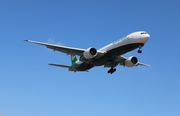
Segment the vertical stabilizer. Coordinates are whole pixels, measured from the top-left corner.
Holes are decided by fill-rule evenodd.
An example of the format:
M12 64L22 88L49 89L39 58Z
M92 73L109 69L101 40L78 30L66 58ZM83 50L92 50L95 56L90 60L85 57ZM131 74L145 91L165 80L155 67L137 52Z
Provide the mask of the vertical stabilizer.
M73 66L76 62L78 60L76 55L71 55L71 62Z

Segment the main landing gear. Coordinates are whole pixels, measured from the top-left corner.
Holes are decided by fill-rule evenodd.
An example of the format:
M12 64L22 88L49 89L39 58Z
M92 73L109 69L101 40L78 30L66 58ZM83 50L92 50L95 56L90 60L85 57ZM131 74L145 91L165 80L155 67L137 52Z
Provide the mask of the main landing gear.
M109 73L112 74L116 71L116 68L112 68L108 70L108 75Z

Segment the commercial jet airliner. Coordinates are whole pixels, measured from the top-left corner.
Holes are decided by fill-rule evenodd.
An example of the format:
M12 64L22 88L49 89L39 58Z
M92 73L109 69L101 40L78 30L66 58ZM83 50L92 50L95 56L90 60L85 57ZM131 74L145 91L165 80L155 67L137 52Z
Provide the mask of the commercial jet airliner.
M113 73L117 70L116 69L115 67L119 64L123 66L130 67L142 65L140 66L149 66L149 65L142 63L139 62L137 57L133 56L131 56L127 58L122 56L124 54L138 48L138 53L142 53L142 51L141 49L149 39L151 37L150 36L147 32L143 31L137 31L139 32L134 32L111 43L97 50L97 49L93 47L89 47L88 49L83 49L71 47L64 46L46 43L29 40L25 40L25 41L33 43L42 45L55 51L63 52L64 53L71 55L71 60L72 62L71 66L59 64L50 64L48 65L66 68L68 68L70 72L71 71L77 72L78 71L88 71L92 68L96 66L103 66L109 68L108 73L112 74ZM78 60L77 56L80 56Z

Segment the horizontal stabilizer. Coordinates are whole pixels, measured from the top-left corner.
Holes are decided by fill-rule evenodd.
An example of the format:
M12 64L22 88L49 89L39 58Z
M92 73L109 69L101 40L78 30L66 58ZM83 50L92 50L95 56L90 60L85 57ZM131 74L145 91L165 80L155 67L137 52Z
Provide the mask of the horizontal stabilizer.
M58 64L50 64L48 65L54 66L66 68L71 68L71 66Z

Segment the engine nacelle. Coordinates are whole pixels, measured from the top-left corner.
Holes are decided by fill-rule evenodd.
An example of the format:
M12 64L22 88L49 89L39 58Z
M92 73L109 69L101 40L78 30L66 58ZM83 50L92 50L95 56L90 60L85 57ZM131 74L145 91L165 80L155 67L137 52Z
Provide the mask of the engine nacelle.
M83 54L83 57L86 59L90 59L94 58L97 54L97 50L95 48L91 47L87 49L86 49Z
M138 62L138 58L134 56L132 56L128 58L125 62L125 66L130 67L136 66Z

